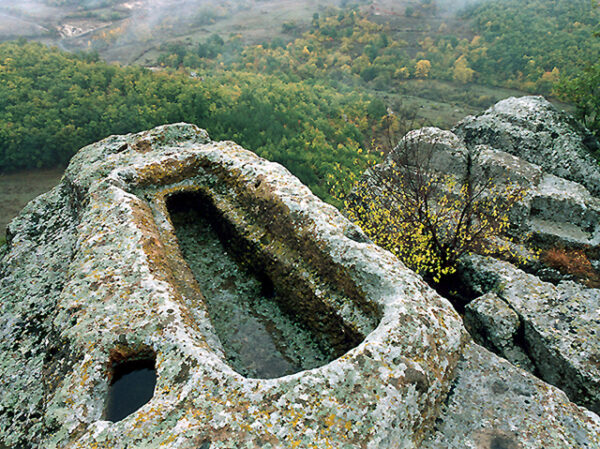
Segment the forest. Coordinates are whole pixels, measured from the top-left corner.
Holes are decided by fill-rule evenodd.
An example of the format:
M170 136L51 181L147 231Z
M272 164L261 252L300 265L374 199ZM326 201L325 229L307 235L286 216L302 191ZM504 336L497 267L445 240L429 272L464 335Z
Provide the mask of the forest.
M0 44L0 172L65 165L78 148L112 134L135 132L165 123L188 121L207 129L214 140L231 139L267 158L282 163L323 199L336 202L330 191L336 179L351 179L393 146L405 127L439 123L420 119L399 100L390 101L386 94L402 95L418 87L425 91L434 80L446 82L460 91L462 100L480 108L492 105L494 98L471 95L469 85L484 85L516 88L528 93L551 94L573 104L580 119L591 129L600 134L600 63L600 39L596 37L600 11L588 0L502 0L481 2L457 12L461 28L451 29L443 25L425 32L426 38L411 41L397 24L356 5L316 12L305 28L294 22L283 22L281 28L294 37L287 42L279 36L259 44L246 44L239 33L215 34L195 42L175 40L162 45L154 68L104 63L95 52L70 53L23 39ZM404 11L404 21L434 13L436 1L422 0Z
M399 38L392 25L357 9L337 10L331 9L324 14L315 13L309 30L288 44L279 39L253 46L240 47L240 36L233 34L226 40L216 34L193 47L182 42L166 44L158 63L172 67L189 67L228 70L234 69L259 70L289 77L324 79L335 81L371 82L382 91L397 88L406 78L452 80L462 83L475 82L489 85L514 87L532 93L551 93L554 84L562 76L572 77L600 57L600 42L593 37L600 15L591 2L584 0L532 1L503 0L483 3L463 9L458 15L467 28L454 35L444 24L416 43ZM282 27L293 28L294 24L284 23Z
M103 63L91 54L73 55L35 43L20 42L0 44L0 164L6 171L66 164L77 149L109 135L136 132L162 124L183 121L191 122L207 129L214 140L229 139L283 164L320 195L327 197L326 175L341 163L345 170L352 170L358 151L371 137L386 109L381 103L356 93L344 95L327 86L299 81L283 81L275 76L249 72L225 72L193 78L184 73L155 73L142 67L120 67Z

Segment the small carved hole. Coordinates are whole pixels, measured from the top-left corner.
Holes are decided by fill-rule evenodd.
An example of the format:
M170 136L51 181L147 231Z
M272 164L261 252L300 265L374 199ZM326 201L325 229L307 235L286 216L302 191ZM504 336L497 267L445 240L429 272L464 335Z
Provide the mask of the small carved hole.
M153 396L157 378L155 364L155 356L150 357L146 354L141 358L133 357L127 360L112 363L111 372L111 379L105 411L105 419L110 421L117 422L122 420L136 411L151 400Z

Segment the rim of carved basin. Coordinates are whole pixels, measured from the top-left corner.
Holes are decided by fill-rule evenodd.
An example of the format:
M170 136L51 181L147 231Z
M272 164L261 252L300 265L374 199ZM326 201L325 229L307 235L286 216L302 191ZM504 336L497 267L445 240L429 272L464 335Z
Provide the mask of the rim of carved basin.
M276 378L327 364L359 345L379 324L381 311L377 304L368 301L345 272L339 267L316 245L312 236L303 234L287 216L281 206L259 196L260 181L253 183L251 192L231 191L229 196L220 196L202 186L169 192L160 208L167 210L173 230L165 235L172 240L175 233L181 251L171 256L174 277L181 279L180 284L195 278L196 282L191 287L199 300L188 305L195 316L201 307L200 321L207 314L221 344L216 350L224 353L230 366L245 377L262 378Z
M341 436L351 416L355 437L371 441L386 434L394 441L420 441L432 423L446 394L467 336L454 309L388 252L370 243L363 233L332 206L318 199L282 166L267 161L230 142L210 142L205 133L192 125L181 124L162 127L135 135L112 137L107 141L114 150L107 155L106 142L83 149L67 172L66 179L80 190L88 182L90 192L80 230L81 263L89 277L105 267L105 261L93 254L105 254L103 247L107 239L119 239L119 257L110 260L115 279L136 279L136 291L124 282L116 282L98 305L81 311L102 324L103 348L125 340L128 345L146 344L157 354L157 381L155 397L137 412L111 427L102 427L102 438L116 438L121 426L153 432L164 427L164 417L177 410L181 417L173 421L168 434L176 440L191 425L204 437L215 434L227 423L251 423L244 435L258 447L265 429L276 416L279 423L294 422L298 438L325 444L323 437L309 432L326 422L339 427ZM189 271L181 268L178 243L166 208L165 198L177 192L206 188L225 212L244 221L233 203L258 209L254 217L271 217L263 226L282 233L292 249L306 251L302 257L325 257L319 272L331 282L338 282L346 296L333 303L339 316L365 338L360 344L324 366L273 379L254 379L241 376L226 363ZM79 373L90 373L90 381L82 386L73 381L64 392L77 405L94 393L95 365L88 360ZM79 296L98 297L99 293L78 278ZM245 223L250 240L261 242L255 223ZM97 364L104 363L101 350L88 355ZM95 441L99 427L82 441ZM88 337L73 333L86 348ZM364 319L365 311L373 312L370 323ZM234 429L231 436L218 436L236 442ZM113 319L116 307L120 314L118 322ZM92 159L96 167L83 164ZM301 416L294 413L301 406Z

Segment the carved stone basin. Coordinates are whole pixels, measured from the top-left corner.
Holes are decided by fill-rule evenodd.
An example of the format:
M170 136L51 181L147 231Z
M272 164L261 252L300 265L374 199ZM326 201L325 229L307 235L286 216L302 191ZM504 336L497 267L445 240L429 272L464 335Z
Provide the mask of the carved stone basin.
M362 448L417 447L430 429L449 388L466 336L455 310L390 254L370 243L363 233L331 206L320 201L287 170L229 142L211 142L205 132L191 125L177 124L134 135L114 136L82 149L73 160L60 186L47 199L61 204L65 222L56 226L75 239L69 268L53 305L52 332L60 336L63 350L49 356L48 370L61 371L44 385L46 428L15 428L16 434L41 441L46 448L216 448L343 447ZM155 359L156 385L151 400L116 423L106 419L104 414L112 367L149 355Z
M254 231L247 223L226 215L211 198L208 192L194 191L175 194L169 197L167 203L182 253L196 280L213 327L222 346L213 348L224 353L229 364L240 374L257 378L274 378L323 365L344 354L359 344L367 333L376 327L380 315L375 305L356 308L354 312L364 328L361 333L351 321L345 321L336 312L335 304L344 301L344 293L334 284L325 282L320 274L302 260L299 250L288 245L272 232L262 227L259 243L249 235Z

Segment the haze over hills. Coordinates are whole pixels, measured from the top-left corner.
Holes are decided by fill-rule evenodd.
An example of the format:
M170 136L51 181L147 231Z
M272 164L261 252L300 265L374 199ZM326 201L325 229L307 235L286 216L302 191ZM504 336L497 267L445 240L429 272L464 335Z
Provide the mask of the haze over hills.
M321 13L330 7L342 7L350 3L346 0L169 0L84 0L80 1L58 0L28 0L16 3L9 0L1 0L0 5L0 40L23 37L42 41L70 51L81 50L97 50L104 60L126 63L151 64L156 55L155 51L160 45L173 40L193 41L217 33L225 36L241 33L245 44L253 44L279 37L288 40L306 27L314 13ZM419 8L432 2L420 2L413 0L389 1L384 0L370 1L360 0L358 4L360 9L391 23L393 27L401 27L419 35L435 26L452 19L457 11L480 0L462 0L457 2L445 0L435 2L435 8L427 8L427 14L418 14ZM299 26L292 32L282 32L281 25L286 22ZM405 17L407 11L418 11L406 22Z
M10 70L0 71L3 106L0 110L0 172L64 165L79 147L111 134L137 131L168 122L187 120L207 128L214 138L232 139L266 157L281 162L322 197L329 198L331 178L360 172L364 163L391 149L408 127L430 125L448 128L467 115L477 113L504 98L526 94L557 95L563 82L563 98L574 102L580 119L592 129L599 129L594 99L600 97L587 91L598 85L585 69L600 57L600 40L593 37L599 13L588 0L415 1L367 0L356 3L345 1L205 0L137 1L0 0L0 41L21 37L21 42L0 44L0 64ZM58 47L65 52L28 43L32 40ZM583 84L568 84L579 76Z
M152 63L152 59L145 57L148 52L173 39L198 39L214 33L243 33L245 42L255 43L278 36L284 36L281 32L281 24L287 21L308 22L315 11L331 6L339 6L341 2L337 0L318 1L314 0L293 1L289 0L157 0L51 1L28 1L17 3L6 0L0 3L0 39L4 40L19 37L31 38L69 50L98 51L104 60L126 63Z

